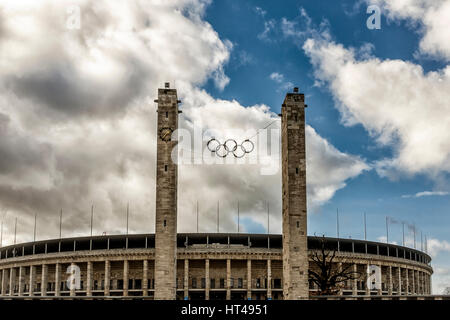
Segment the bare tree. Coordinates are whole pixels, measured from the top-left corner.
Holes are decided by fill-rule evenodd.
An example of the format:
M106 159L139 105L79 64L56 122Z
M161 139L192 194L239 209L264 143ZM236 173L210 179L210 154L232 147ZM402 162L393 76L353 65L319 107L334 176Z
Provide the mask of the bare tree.
M336 249L330 250L326 249L326 240L324 235L320 241L320 248L317 250L313 250L310 255L312 262L312 266L316 266L318 268L309 268L309 280L317 285L319 290L318 295L335 295L339 293L340 289L344 287L347 280L356 280L361 279L363 275L357 271L353 271L355 263L346 263L342 260L342 268L339 268L334 260L336 256ZM313 270L317 269L317 271Z

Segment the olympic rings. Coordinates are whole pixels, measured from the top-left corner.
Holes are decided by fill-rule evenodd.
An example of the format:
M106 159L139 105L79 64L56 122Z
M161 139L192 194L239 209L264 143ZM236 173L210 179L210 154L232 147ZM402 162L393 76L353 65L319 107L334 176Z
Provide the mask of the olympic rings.
M254 149L254 143L248 139L244 140L240 145L233 139L228 139L223 143L213 137L213 138L208 141L207 146L208 150L214 153L218 156L224 158L231 152L236 158L242 158L246 154L252 152Z

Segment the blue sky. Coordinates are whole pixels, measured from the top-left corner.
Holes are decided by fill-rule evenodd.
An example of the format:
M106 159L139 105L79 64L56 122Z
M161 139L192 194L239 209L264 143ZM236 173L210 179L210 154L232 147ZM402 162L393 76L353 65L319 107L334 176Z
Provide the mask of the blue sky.
M278 113L285 93L269 76L275 72L283 75L285 80L295 84L307 96L307 122L322 136L342 152L359 155L369 163L391 156L394 151L390 146L380 146L362 125L344 126L341 121L341 114L335 106L336 102L327 86L315 86L314 70L309 58L302 49L302 41L284 37L279 27L282 17L291 20L299 19L301 7L305 10L316 27L326 19L333 41L348 47L360 47L366 43L373 44L372 55L382 60L399 59L421 65L425 72L437 70L445 66L445 61L415 56L420 40L420 32L405 22L388 21L382 14L381 30L369 30L366 26L367 15L364 4L354 8L355 1L323 1L319 2L303 1L284 1L282 5L272 1L214 1L207 9L205 18L218 33L221 38L230 40L233 44L233 51L224 72L230 77L230 83L222 90L217 89L211 81L203 87L215 97L228 100L235 99L244 105L263 104L269 105L272 111ZM436 181L425 174L405 175L392 179L380 176L375 170L367 171L348 181L346 187L337 191L333 198L314 212L309 214L309 234L326 234L332 236L336 235L336 207L340 213L340 233L341 237L363 238L363 212L367 212L368 238L375 241L385 234L385 217L390 216L416 225L427 237L449 241L450 209L450 196L401 197L436 188ZM390 240L401 244L402 230L401 224L390 224ZM436 257L434 263L438 265L448 265L450 261L449 253L443 253ZM274 21L274 26L264 39L261 35L266 21ZM248 225L248 229L256 232L263 230L261 225ZM448 172L440 172L441 178L448 181ZM420 234L417 234L417 246L420 247Z

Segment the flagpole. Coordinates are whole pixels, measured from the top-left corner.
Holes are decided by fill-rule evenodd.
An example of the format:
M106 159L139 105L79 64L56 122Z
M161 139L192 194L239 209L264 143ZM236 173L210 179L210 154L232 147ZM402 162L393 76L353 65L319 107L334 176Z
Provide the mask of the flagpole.
M129 224L129 203L127 203L127 214L126 229L126 233L128 236Z
M240 231L240 227L239 229L240 225L240 214L239 201L238 199L237 205L238 221L238 234Z
M269 207L269 201L267 201L267 233L270 234L270 222Z
M62 237L62 220L63 210L61 207L60 212L60 223L59 236L60 240Z
M196 202L196 207L197 223L197 234L199 231L199 218L198 203L198 199Z
M94 206L92 203L91 210L91 223L90 228L91 238L93 235L93 220L94 210Z
M366 242L367 238L367 234L366 221L366 212L364 212L364 239Z
M339 230L339 214L338 209L337 207L336 216L336 221L337 233L337 237L338 251L340 251L340 246L339 237L340 239Z
M2 218L1 224L0 239L0 247L2 247L3 230L3 220Z
M14 246L16 243L17 228L17 216L15 219L15 223L14 238Z
M405 228L405 224L403 221L402 225L403 231L403 236L402 234L403 240L403 246L405 246L405 230L404 226Z
M336 216L336 224L337 234L337 238L338 240L340 236L339 233L339 214L338 209L337 207Z
M386 243L389 243L389 235L388 222L388 218L386 215Z
M36 233L37 217L37 213L35 213L34 229L33 242L37 241L36 240Z
M421 230L421 251L423 251L423 235Z

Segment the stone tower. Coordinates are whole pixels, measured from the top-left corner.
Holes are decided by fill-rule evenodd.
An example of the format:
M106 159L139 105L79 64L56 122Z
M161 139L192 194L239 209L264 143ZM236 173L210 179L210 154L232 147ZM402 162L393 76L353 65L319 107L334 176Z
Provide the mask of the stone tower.
M283 258L283 295L286 300L308 299L309 295L308 274L307 231L306 183L305 131L305 111L304 94L298 93L298 88L294 88L294 93L287 93L282 106L281 118L282 140L282 224Z
M155 249L155 299L162 300L172 300L176 298L176 264L177 232L177 164L172 161L171 154L178 141L171 140L172 132L178 128L178 115L181 111L178 110L178 102L176 89L170 89L169 83L166 83L164 89L158 89L158 99L154 101L158 103L157 113L157 151L156 194Z

